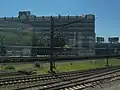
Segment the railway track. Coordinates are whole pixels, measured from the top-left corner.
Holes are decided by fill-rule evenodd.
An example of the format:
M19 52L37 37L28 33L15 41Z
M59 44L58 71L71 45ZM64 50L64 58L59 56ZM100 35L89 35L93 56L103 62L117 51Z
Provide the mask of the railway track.
M42 87L55 84L55 85L59 83L65 83L65 82L81 78L84 78L97 75L102 74L100 73L107 75L105 74L110 74L114 72L115 74L115 72L119 72L120 71L120 67L119 66L107 68L96 69L84 71L75 71L63 73L54 74L54 75L49 74L43 75L32 75L22 76L24 77L19 76L14 78L6 78L0 79L0 87L4 87L12 85L14 85L14 88L16 88L16 90L27 89L38 87ZM48 90L52 90L50 89L48 88ZM22 88L17 88L20 87ZM42 90L44 89L43 87Z
M93 74L94 73L92 73L81 75L77 74L79 75L63 78L65 79L57 80L52 80L48 82L44 82L39 84L23 87L17 88L13 90L61 90L59 89L66 90L79 90L83 89L87 87L94 86L96 83L96 85L100 83L101 81L103 84L103 80L104 82L109 79L110 80L114 79L115 80L114 78L117 77L118 80L120 77L120 69L118 69L116 70L106 71L98 73L98 71Z

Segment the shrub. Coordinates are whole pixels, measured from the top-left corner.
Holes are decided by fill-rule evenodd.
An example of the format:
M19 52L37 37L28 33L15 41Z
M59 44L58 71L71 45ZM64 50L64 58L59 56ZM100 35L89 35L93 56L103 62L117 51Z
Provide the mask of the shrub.
M69 64L72 66L72 63Z
M39 62L35 62L35 68L40 68L40 63Z

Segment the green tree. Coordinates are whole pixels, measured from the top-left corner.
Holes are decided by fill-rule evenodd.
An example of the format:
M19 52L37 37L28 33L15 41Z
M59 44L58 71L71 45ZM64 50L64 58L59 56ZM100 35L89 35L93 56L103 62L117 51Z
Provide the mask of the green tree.
M64 47L66 43L65 44L65 40L63 36L59 34L57 34L54 38L54 44L53 42L54 47Z
M32 56L36 56L38 53L38 56L41 52L39 47L43 47L45 46L44 42L43 41L38 39L39 37L37 34L34 38L33 36L32 45L33 47L37 47L39 48L32 48L31 50Z
M56 47L61 47L61 49L54 49L55 51L53 52L63 52L64 51L63 47L66 45L65 40L62 35L58 34L54 37L53 46ZM43 49L45 50L38 48L32 48L31 53L32 51L32 55L36 56L37 54L40 55L45 55L49 53L50 51L50 49ZM37 35L36 34L36 38L34 38L32 46L45 47L45 43L43 39L41 40L39 40ZM49 39L47 43L49 44Z

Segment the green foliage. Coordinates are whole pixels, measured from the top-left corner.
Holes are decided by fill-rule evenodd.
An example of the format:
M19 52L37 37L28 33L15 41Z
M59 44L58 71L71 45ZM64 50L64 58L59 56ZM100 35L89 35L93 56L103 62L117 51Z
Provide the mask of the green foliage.
M18 36L11 32L0 32L0 36L4 36L4 41L5 43L8 42L12 42L10 43L15 42L16 42L18 37Z
M7 52L5 47L1 47L0 55L5 56L5 55Z
M65 41L63 37L58 35L55 37L54 38L54 43L53 43L55 47L63 47L65 45Z
M35 62L35 68L40 68L40 63L39 62Z
M32 35L30 31L30 33L24 32L19 33L21 32L2 32L1 30L0 35L0 36L4 36L4 43L7 43L7 46L9 44L13 45L14 44L15 46L16 43L20 45L22 44L22 45L26 44L30 44L32 40Z
M3 69L8 70L13 69L14 71L15 67L13 66L7 66Z
M40 47L45 46L45 43L44 42L39 40L37 43L37 46L42 46Z

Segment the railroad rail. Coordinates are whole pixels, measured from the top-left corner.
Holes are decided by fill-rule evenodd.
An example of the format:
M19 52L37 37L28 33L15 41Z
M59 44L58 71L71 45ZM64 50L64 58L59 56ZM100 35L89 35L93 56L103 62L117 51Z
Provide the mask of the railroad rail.
M59 80L58 79L56 80L50 80L48 83L48 81L37 84L32 85L30 86L25 86L27 87L24 86L19 88L13 89L15 90L71 90L72 87L72 90L79 90L92 86L99 84L99 83L104 81L105 83L105 81L110 79L111 80L116 80L113 78L117 77L117 79L120 78L120 69L112 70L109 69L108 71L104 70L106 71L102 70L103 71L97 71L93 73L92 71L92 73L80 75L78 74L74 76L70 76L65 78L63 78Z
M65 81L65 82L76 79L80 78L83 79L81 78L86 78L91 76L100 75L104 75L102 74L106 75L111 74L116 72L120 72L120 67L118 66L115 67L105 68L98 69L94 69L85 71L75 71L63 73L59 73L52 75L53 74L38 75L30 75L21 77L19 76L20 77L10 78L6 78L0 79L0 87L8 86L10 85L14 85L14 89L16 87L17 90L25 89L30 88L28 89L35 87L33 88L38 87L42 86L42 87L52 84L60 83ZM32 86L28 84L32 83ZM22 88L18 88L19 85ZM48 82L49 80L49 84ZM24 86L23 84L24 82ZM51 90L50 88L49 90Z

